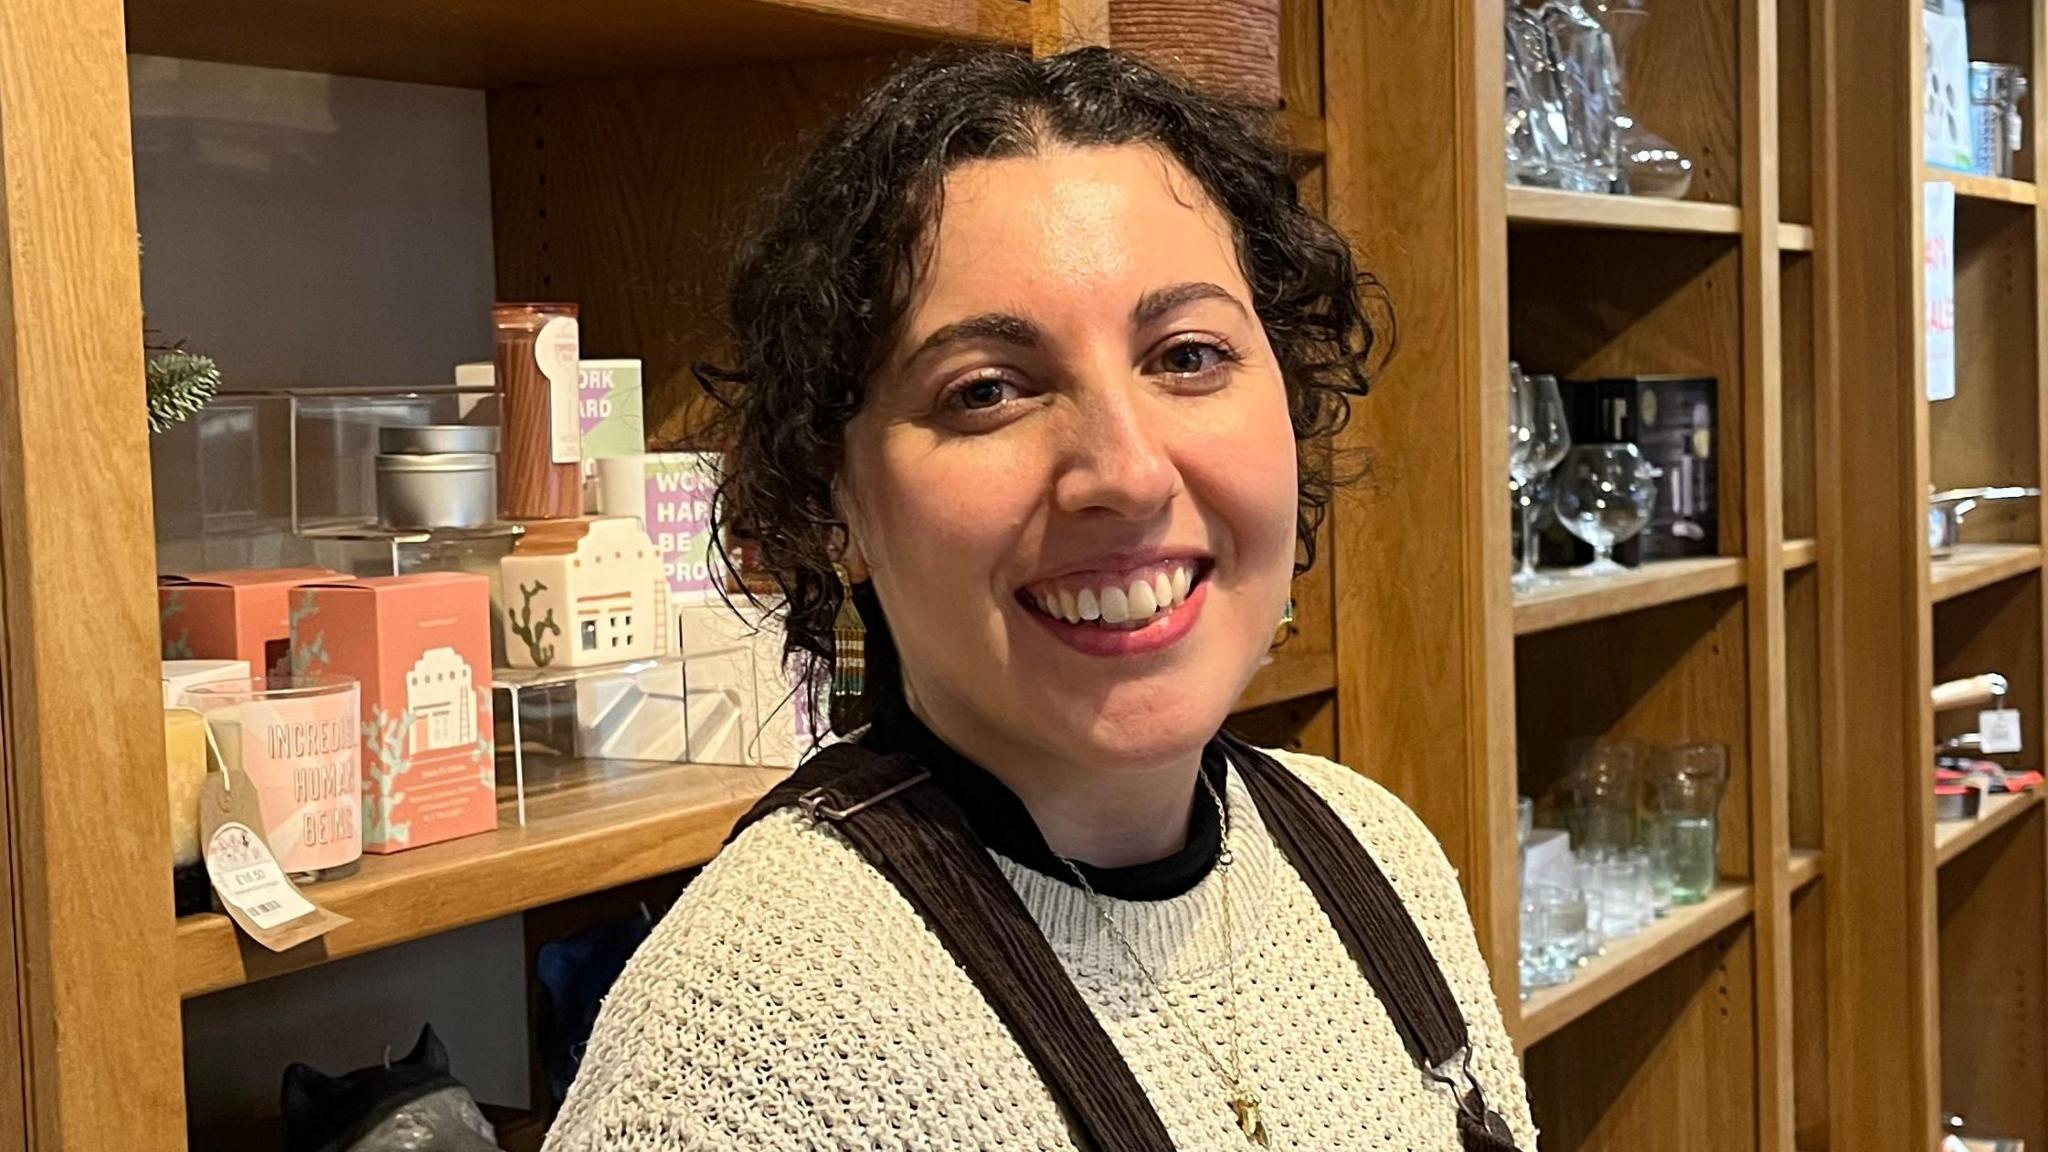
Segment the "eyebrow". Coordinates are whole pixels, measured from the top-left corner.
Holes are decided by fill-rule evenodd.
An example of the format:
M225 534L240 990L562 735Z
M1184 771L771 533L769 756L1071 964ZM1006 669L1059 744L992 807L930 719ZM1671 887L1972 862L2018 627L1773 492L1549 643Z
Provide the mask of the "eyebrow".
M905 363L912 363L947 345L978 340L989 340L1024 348L1037 347L1041 341L1040 329L1028 320L1011 313L991 312L981 314L942 326L926 337L906 359ZM1199 300L1219 300L1245 313L1244 305L1228 290L1212 282L1190 281L1166 286L1147 292L1133 308L1131 316L1134 324L1149 324L1185 305Z

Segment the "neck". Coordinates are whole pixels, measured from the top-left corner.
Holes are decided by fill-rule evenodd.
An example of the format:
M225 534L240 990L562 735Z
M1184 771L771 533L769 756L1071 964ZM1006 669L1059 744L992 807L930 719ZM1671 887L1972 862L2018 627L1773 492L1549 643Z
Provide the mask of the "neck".
M1164 859L1185 847L1201 763L1200 746L1163 760L1105 765L1098 761L1078 761L1060 750L1021 743L993 729L950 700L919 694L905 687L911 712L944 742L1000 780L1022 802L1049 847L1057 855L1099 868L1121 868Z

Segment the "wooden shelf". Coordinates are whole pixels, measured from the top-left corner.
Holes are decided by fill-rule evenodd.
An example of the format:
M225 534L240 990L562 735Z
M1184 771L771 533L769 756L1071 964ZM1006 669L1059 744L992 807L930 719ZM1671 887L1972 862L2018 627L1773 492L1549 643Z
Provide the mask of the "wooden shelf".
M1514 1038L1523 1049L1529 1048L1749 915L1753 906L1753 892L1748 884L1723 884L1701 904L1673 909L1670 915L1630 938L1609 942L1605 952L1568 983L1536 993L1522 1002Z
M1557 584L1514 598L1514 633L1522 635L1569 626L1740 587L1744 579L1742 560L1735 557L1709 557L1705 558L1651 562L1623 574L1600 578L1560 576Z
M1782 544L1784 568L1789 571L1811 566L1817 563L1818 551L1816 539L1808 537L1784 540Z
M1030 6L1023 0L611 0L595 5L574 0L293 0L126 0L129 52L405 81L486 88L769 60L798 60L901 50L948 39L1030 43Z
M2034 205L2037 199L2036 186L2030 182L1982 176L1931 167L1925 170L1925 180L1947 182L1955 185L1957 197L2019 205Z
M1732 205L1617 195L1589 194L1510 185L1506 190L1507 217L1512 226L1549 227L1735 235L1741 231L1741 211Z
M1934 833L1937 864L1945 865L1988 837L1999 828L2019 817L2041 800L2040 789L2023 793L1994 795L1985 797L1979 817L1970 821L1941 821L1936 824Z
M180 993L189 998L705 863L714 855L733 825L784 773L761 768L585 762L589 777L536 796L529 791L527 827L518 827L510 803L500 805L500 830L388 856L365 856L358 875L306 887L308 897L353 921L323 938L285 953L271 953L246 940L223 914L183 917L176 927L176 966Z
M2041 548L2036 544L1966 544L1957 546L1951 556L1931 562L1930 579L1932 599L1937 603L1975 591L2001 581L2038 570L2041 566Z
M1288 107L1278 114L1278 125L1280 133L1297 156L1319 159L1325 155L1327 144L1327 131L1323 117Z
M1779 230L1779 247L1782 252L1810 252L1814 250L1816 241L1815 231L1813 226L1786 222L1781 222Z
M1792 849L1787 871L1791 889L1796 892L1819 878L1822 871L1822 854L1819 850L1803 849Z

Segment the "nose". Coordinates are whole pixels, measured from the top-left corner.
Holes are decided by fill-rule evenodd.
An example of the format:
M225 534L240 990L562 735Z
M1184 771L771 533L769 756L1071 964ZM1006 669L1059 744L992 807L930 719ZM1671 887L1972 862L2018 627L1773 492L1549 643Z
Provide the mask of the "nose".
M1162 511L1180 489L1181 481L1167 438L1166 420L1140 386L1124 380L1085 390L1085 400L1073 408L1072 444L1055 486L1055 500L1061 511L1076 514L1105 514L1127 519L1146 519Z

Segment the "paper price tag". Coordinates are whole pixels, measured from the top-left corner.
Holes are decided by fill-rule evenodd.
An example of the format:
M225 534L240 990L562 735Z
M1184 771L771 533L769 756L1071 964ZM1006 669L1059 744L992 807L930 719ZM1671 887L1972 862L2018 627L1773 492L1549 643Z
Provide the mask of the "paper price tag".
M208 773L200 797L203 853L210 881L226 913L250 937L269 950L282 952L348 923L348 919L318 907L297 889L263 838L260 802L254 784L239 770L222 770Z
M1994 709L1980 712L1978 718L1982 752L1989 755L2017 753L2022 750L2021 713L2015 709Z

